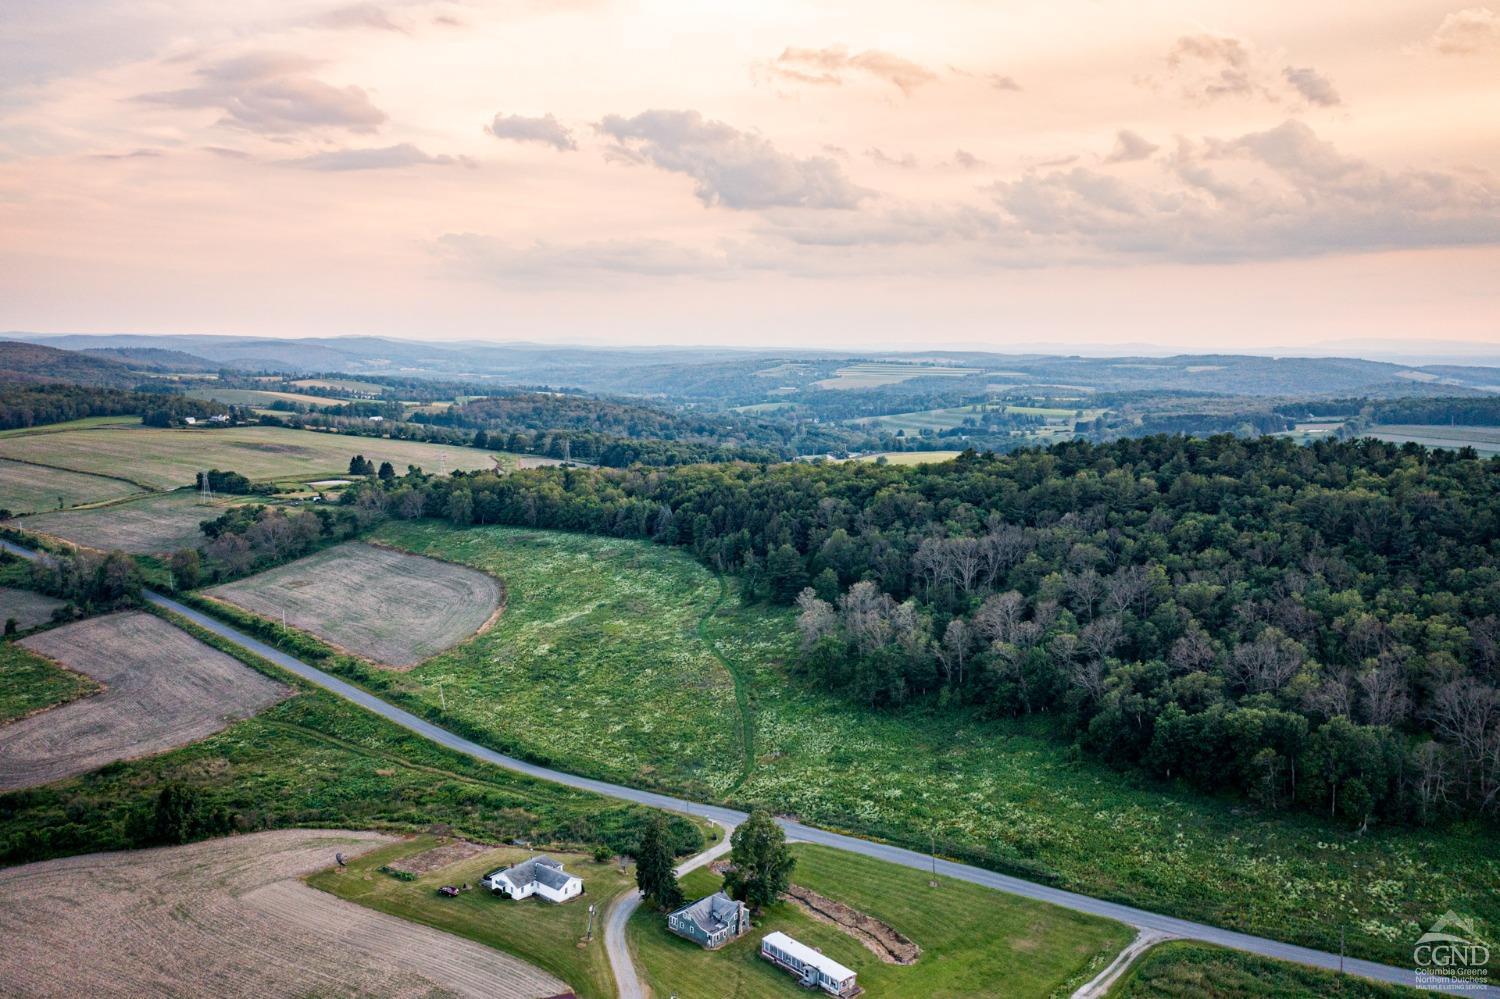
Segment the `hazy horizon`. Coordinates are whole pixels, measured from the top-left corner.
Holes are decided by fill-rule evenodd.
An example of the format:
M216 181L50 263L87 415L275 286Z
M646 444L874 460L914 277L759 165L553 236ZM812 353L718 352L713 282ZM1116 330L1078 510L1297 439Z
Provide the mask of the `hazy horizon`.
M761 4L742 10L669 3L260 2L232 7L192 0L156 7L94 0L62 8L34 5L9 15L0 47L0 327L42 333L214 333L244 336L374 336L627 345L1023 350L1299 353L1353 340L1454 357L1500 344L1500 133L1479 126L1500 108L1500 15L1493 4L1414 0L1332 5L1155 2L1112 9L1082 0L992 8L971 3Z

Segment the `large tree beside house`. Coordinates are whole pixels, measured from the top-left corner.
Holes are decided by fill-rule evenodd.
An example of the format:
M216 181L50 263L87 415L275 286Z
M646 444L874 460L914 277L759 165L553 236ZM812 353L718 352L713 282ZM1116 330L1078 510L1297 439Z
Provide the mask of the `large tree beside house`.
M777 900L787 887L795 861L787 847L784 832L767 811L757 808L744 823L737 827L732 837L731 869L726 873L724 887L731 897L743 901L756 912Z

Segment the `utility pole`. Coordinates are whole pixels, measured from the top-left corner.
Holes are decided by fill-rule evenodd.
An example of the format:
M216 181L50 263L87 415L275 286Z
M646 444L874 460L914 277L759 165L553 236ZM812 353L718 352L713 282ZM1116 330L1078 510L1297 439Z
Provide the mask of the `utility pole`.
M588 910L588 926L586 934L586 942L591 942L592 938L592 927L596 910L596 906L590 903Z
M1342 976L1345 971L1344 965L1345 957L1345 927L1341 925L1340 930L1340 960L1339 972Z
M440 700L443 712L446 713L446 702L443 684L439 681L438 686L440 694Z

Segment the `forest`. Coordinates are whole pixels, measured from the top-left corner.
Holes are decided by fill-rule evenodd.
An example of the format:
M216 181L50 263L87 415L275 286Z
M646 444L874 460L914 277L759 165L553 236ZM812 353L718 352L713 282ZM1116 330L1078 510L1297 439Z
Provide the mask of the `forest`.
M1456 815L1496 815L1500 790L1500 461L1365 440L1298 446L1284 439L1161 437L1096 444L1076 442L1004 455L967 453L955 462L927 466L730 464L620 470L565 468L375 479L345 495L360 520L441 515L455 522L535 526L650 539L687 548L713 567L740 574L748 593L800 607L801 675L875 711L918 702L974 706L997 715L1046 715L1086 753L1171 780L1244 795L1269 808L1305 808L1360 827L1372 821L1429 822Z

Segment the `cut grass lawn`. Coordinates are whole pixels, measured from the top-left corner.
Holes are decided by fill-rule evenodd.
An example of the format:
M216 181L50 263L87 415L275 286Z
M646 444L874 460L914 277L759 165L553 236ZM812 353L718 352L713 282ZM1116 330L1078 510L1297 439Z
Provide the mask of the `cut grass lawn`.
M384 665L405 669L471 636L492 622L500 609L503 592L496 578L460 565L359 543L342 544L259 574L207 590L205 594L278 621L284 613L288 625L302 629L342 649Z
M1326 999L1417 999L1432 993L1371 982L1363 979L1193 942L1173 941L1158 945L1143 955L1109 993L1110 999Z
M14 618L20 631L24 631L50 621L54 611L64 605L63 601L30 590L0 586L0 625Z
M464 469L495 468L496 458L484 450L400 440L370 438L269 427L167 429L135 426L89 429L0 440L0 458L15 458L78 472L124 476L146 489L167 490L194 484L196 472L212 468L237 471L255 481L308 480L347 474L349 460L358 453L377 463L388 460L402 472L411 463L430 471ZM11 507L16 511L56 508L55 498L50 504ZM137 490L126 487L120 495Z
M479 886L480 877L536 854L517 848L497 848L406 881L378 871L379 867L439 845L436 837L422 836L360 856L343 869L326 870L308 878L309 885L370 908L482 943L514 955L566 981L581 999L606 999L616 993L603 942L602 914L611 899L634 886L634 872L622 873L615 864L597 864L583 855L548 852L584 881L586 894L560 906L535 898L513 901L500 898ZM453 899L436 894L440 885L467 883L474 889ZM593 940L585 945L591 903L596 905Z
M81 505L119 499L143 492L142 487L122 479L81 473L21 462L0 459L0 508L17 515L39 511L56 510ZM43 441L64 435L38 435L8 439L0 443L9 444L21 442Z
M1152 910L1336 951L1343 928L1351 954L1398 964L1409 960L1411 941L1448 908L1478 919L1482 933L1500 934L1500 835L1480 823L1422 830L1375 828L1362 835L1307 814L1261 811L1242 801L1193 794L1078 758L1070 746L1051 737L1046 718L1025 722L990 719L952 707L874 713L826 695L788 676L797 637L791 610L744 604L734 593L718 605L715 577L683 553L640 542L506 528L457 529L425 522L387 525L377 536L389 543L483 568L510 583L510 605L499 627L399 677L386 693L423 713L453 721L470 737L581 773L718 800L763 804L814 823L925 847L935 831L939 852ZM754 766L746 777L731 670L740 680L753 737Z
M99 689L98 684L86 676L64 669L42 657L14 643L0 643L0 725L95 692Z
M77 545L103 550L117 549L137 554L163 554L187 547L197 547L207 540L199 526L202 521L215 519L235 504L259 501L263 498L218 496L206 505L195 490L180 490L169 493L85 509L40 514L23 518L18 524L22 529L60 539Z
M781 931L825 953L858 973L859 984L872 996L908 999L979 997L1044 997L1066 994L1105 967L1133 935L1126 926L940 877L932 888L929 874L824 847L801 844L792 847L797 860L792 881L882 920L917 943L923 951L913 965L886 964L858 940L786 903L767 908L749 933L718 951L709 952L667 931L664 916L643 906L633 916L628 927L629 941L654 995L689 999L720 999L725 996L806 996L791 976L758 957L759 942L768 932ZM717 890L722 878L701 868L682 879L687 897L697 898Z

